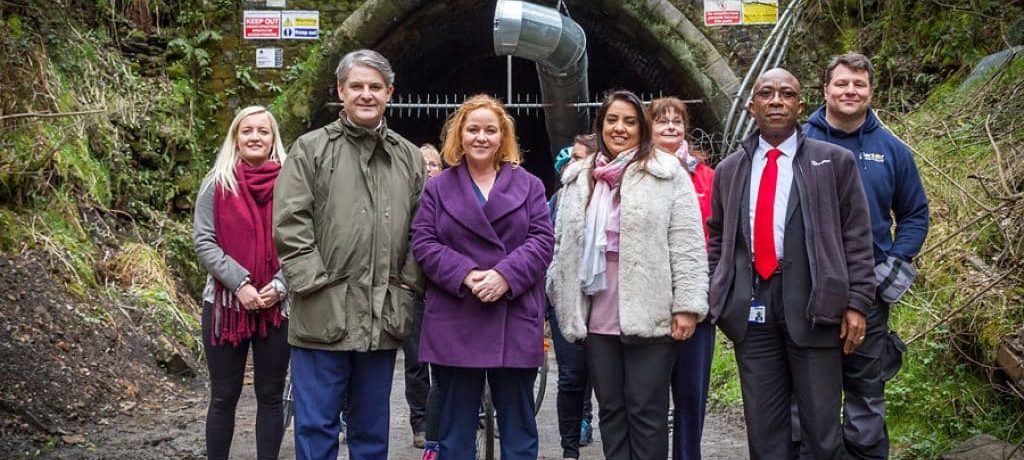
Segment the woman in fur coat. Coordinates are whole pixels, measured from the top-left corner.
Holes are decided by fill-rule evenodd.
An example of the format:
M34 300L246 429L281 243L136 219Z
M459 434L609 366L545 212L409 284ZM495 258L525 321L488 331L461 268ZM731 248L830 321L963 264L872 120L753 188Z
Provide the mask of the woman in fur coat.
M688 340L707 312L707 260L698 200L688 174L674 155L656 149L652 143L652 130L639 97L627 90L609 93L593 121L600 152L569 166L561 178L565 186L558 206L555 257L548 271L547 290L565 337L572 342L585 341L589 372L599 404L600 426L605 458L610 460L667 458L668 438L668 386L677 350L672 341Z

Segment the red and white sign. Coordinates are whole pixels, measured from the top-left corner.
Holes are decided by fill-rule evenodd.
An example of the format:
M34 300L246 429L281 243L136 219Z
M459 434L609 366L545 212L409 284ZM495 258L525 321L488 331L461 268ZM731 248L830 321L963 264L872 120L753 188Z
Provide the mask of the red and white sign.
M704 0L704 22L706 26L738 25L742 23L743 2L736 0Z
M266 11L246 10L244 13L244 39L279 39L281 35L281 13L278 11Z

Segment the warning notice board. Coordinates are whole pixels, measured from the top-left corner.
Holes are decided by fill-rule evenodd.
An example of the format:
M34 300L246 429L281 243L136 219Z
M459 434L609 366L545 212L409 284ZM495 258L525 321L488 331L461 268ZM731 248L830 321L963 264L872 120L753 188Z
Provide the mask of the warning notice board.
M282 11L281 16L282 22L281 37L285 39L317 39L319 36L319 11L303 11L293 10L291 11Z
M748 25L765 24L775 24L778 19L778 0L704 0L704 22L706 26Z
M244 13L244 39L277 39L281 37L281 13L278 11L268 11L246 10Z

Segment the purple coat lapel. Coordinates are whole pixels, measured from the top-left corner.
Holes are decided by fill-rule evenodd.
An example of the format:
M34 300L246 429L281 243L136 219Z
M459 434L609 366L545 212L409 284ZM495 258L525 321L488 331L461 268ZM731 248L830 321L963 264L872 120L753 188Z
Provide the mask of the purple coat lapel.
M515 172L510 164L505 164L499 172L486 203L481 207L478 202L471 177L465 162L454 167L454 174L444 174L434 179L448 182L439 184L441 189L458 190L458 194L445 196L441 203L444 210L463 226L480 237L504 250L504 244L495 232L492 223L513 211L525 202L528 192L528 182L512 180Z

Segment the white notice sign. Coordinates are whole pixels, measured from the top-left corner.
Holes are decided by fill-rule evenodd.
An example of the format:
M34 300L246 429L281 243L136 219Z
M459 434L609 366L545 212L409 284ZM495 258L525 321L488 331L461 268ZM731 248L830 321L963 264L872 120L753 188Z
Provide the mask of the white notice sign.
M319 11L281 11L282 23L281 37L285 39L319 39Z
M284 8L286 5L286 0L266 0L266 7L280 8Z
M258 48L256 54L256 68L279 68L283 67L283 52L282 48L278 48Z

